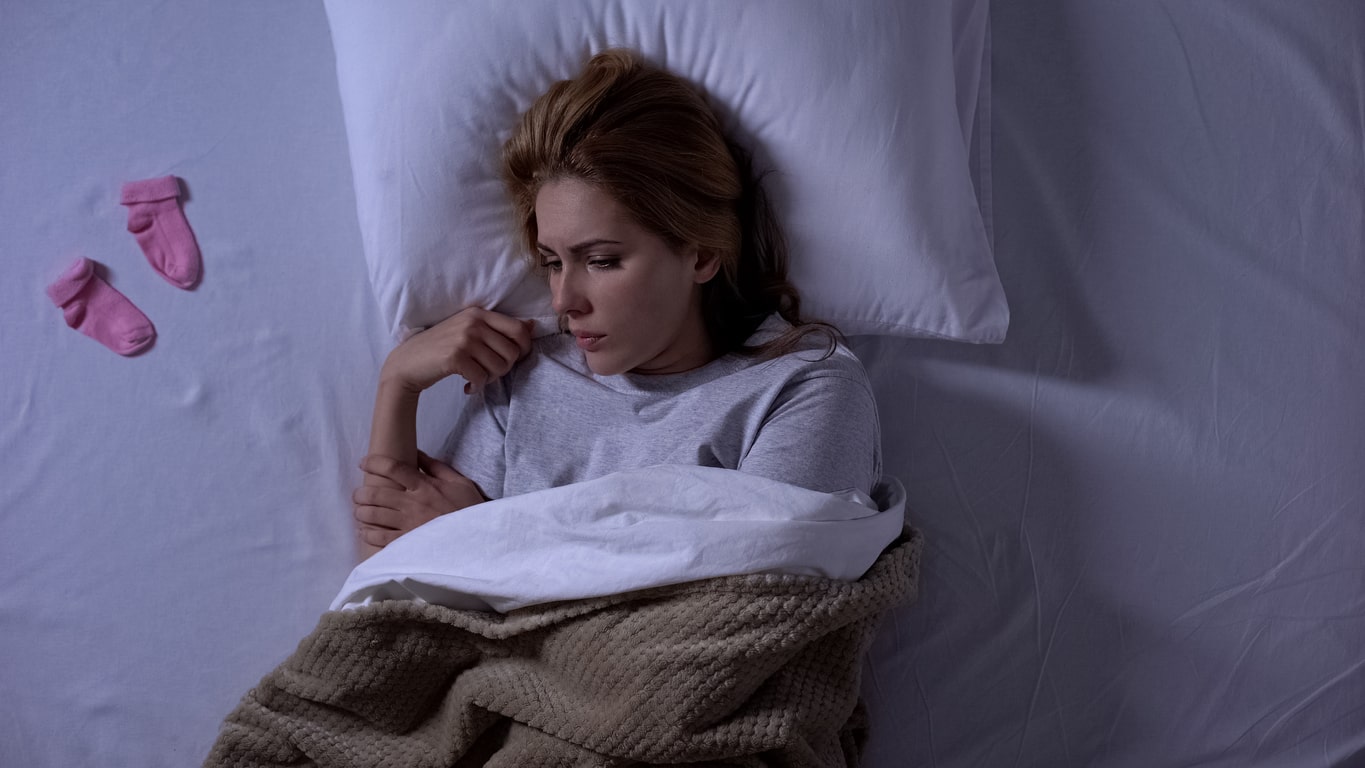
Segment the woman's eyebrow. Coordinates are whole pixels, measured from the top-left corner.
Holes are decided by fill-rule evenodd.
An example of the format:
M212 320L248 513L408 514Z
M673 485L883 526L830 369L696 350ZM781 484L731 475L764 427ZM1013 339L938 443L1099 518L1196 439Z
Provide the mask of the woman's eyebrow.
M577 256L584 252L594 247L601 245L621 245L620 241L599 238L589 240L570 246L569 251L571 255ZM537 242L537 249L555 255L555 251L542 243Z

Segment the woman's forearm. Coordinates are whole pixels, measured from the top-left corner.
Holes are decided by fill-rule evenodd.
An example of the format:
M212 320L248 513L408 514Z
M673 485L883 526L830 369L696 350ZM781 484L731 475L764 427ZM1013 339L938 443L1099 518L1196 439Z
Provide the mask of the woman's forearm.
M419 393L395 381L382 378L377 391L369 444L368 453L387 456L403 463L415 466L418 460L416 425Z
M403 466L421 471L416 422L420 392L449 376L458 375L474 386L481 386L490 380L505 375L517 361L531 350L531 323L477 307L468 307L435 325L410 337L389 353L381 369L370 433L368 454L388 457ZM408 490L391 479L366 472L364 486ZM360 535L377 540L388 540L396 527L364 526ZM362 544L362 555L372 555L379 547ZM380 519L366 511L369 519Z
M420 393L382 376L377 392L372 421L368 453L387 456L408 465L416 466L418 461L418 450L416 434L416 417ZM363 481L366 486L377 485L399 488L393 481L367 472ZM370 544L361 539L359 543L359 556L363 560L379 551L382 547Z

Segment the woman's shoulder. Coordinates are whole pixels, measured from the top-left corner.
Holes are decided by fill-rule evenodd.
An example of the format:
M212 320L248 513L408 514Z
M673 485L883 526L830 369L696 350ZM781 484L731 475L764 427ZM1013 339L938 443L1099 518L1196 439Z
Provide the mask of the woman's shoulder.
M574 384L580 380L590 379L592 374L571 336L561 333L552 333L532 339L531 350L515 363L509 371L500 381L509 400L532 391L552 390L556 387Z
M858 357L834 333L818 328L801 337L793 349L767 361L756 357L756 364L760 366L768 365L782 371L790 378L815 378L829 376L849 379L867 385L868 379L865 369ZM764 321L745 343L752 347L775 340L793 329L792 324L777 315L772 315Z

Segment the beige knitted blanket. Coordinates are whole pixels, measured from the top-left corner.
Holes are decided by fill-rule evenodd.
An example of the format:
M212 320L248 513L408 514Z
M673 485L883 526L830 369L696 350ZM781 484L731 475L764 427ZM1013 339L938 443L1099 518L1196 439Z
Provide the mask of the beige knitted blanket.
M921 537L908 527L858 582L768 575L726 577L605 597L532 606L504 614L463 611L408 601L384 601L357 610L329 612L292 655L246 695L224 724L205 766L623 766L683 764L713 766L856 766L865 728L858 696L861 659L884 612L916 596Z

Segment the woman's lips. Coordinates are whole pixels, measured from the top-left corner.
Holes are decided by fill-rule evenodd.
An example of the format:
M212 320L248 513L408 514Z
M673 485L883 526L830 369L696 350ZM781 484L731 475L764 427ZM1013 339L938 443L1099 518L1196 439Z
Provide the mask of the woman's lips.
M604 336L605 335L597 335L580 332L574 332L575 339L579 348L585 351L593 351Z

